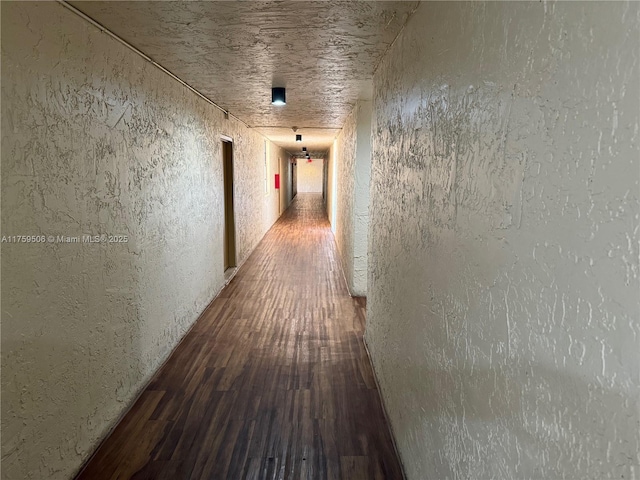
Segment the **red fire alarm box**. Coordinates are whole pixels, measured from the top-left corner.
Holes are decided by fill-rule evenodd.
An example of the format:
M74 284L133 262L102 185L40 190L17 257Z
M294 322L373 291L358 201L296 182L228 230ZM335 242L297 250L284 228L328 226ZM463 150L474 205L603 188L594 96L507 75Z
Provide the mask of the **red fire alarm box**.
M279 189L280 187L280 176L279 174L275 174L275 189Z

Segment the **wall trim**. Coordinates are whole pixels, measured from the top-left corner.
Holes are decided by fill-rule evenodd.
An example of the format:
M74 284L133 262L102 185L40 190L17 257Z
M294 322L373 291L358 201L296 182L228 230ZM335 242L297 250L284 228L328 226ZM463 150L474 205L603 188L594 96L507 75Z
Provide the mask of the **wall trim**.
M407 480L405 467L401 456L400 455L392 425L389 419L385 402L379 383L377 373L374 367L365 334L362 338L365 349L373 374L374 380L382 406L383 413L392 442L393 447L400 466L403 477L403 480ZM366 323L366 309L365 311L365 325Z

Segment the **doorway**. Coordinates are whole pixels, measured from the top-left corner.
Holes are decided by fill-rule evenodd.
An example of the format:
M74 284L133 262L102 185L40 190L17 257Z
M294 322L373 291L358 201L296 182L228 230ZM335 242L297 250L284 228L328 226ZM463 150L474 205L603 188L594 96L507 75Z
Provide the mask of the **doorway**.
M291 178L291 199L293 200L297 193L297 159L294 158L290 163L291 167L290 180Z
M231 141L223 140L222 143L223 169L224 195L224 270L235 267L236 263L235 232L233 197L233 145Z

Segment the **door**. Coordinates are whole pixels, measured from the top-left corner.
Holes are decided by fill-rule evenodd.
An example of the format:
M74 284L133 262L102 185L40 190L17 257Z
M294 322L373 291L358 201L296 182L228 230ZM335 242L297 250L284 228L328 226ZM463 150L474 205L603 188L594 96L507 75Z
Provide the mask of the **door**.
M297 192L297 159L294 159L292 163L291 164L291 172L290 176L291 180L291 197L292 199L296 196Z
M236 266L235 231L233 200L233 146L232 142L222 140L223 163L224 199L224 269L232 268Z

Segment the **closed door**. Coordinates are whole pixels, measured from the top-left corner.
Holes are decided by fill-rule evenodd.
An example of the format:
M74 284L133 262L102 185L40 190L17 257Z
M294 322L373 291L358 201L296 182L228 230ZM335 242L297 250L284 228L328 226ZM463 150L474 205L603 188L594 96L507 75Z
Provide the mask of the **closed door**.
M224 268L225 270L236 266L235 229L233 199L233 144L228 141L222 141L223 163L224 195Z

